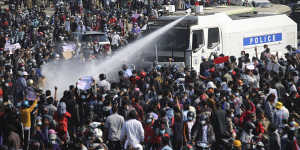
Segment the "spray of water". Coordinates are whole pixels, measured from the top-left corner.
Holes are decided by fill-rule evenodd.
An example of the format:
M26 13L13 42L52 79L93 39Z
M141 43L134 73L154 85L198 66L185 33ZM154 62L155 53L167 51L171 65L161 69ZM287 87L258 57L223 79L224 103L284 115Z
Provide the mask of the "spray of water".
M121 68L122 64L130 63L137 59L139 53L143 51L147 50L147 46L157 39L161 35L165 33L185 18L186 17L181 17L156 31L130 44L111 57L104 59L86 63L82 63L79 61L74 60L70 61L59 62L59 63L55 62L51 62L46 64L42 66L42 73L46 78L46 85L45 89L53 89L55 85L59 88L58 95L59 97L62 96L63 90L68 89L68 86L74 84L80 77L89 75L90 76L97 77L101 73L110 74L117 71Z

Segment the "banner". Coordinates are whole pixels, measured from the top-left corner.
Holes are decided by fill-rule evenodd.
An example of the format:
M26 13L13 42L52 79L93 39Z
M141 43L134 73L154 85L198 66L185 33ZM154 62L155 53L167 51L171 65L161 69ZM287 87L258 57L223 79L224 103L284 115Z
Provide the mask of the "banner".
M76 50L76 45L74 44L67 44L63 46L62 47L64 52L71 51L71 52Z
M77 88L81 90L86 90L90 89L93 82L93 77L91 76L87 76L80 78L77 82Z
M21 48L21 45L18 43L14 44L6 43L5 46L4 51L13 51Z

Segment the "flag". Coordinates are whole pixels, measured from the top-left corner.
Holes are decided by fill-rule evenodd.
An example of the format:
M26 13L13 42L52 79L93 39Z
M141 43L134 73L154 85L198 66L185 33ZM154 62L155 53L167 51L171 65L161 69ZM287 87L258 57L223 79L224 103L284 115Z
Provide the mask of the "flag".
M297 140L298 139L294 138L294 144L293 148L294 146L293 150L300 150L299 146L297 142Z
M220 64L228 61L229 60L229 56L226 56L222 57L218 57L214 59L214 64Z

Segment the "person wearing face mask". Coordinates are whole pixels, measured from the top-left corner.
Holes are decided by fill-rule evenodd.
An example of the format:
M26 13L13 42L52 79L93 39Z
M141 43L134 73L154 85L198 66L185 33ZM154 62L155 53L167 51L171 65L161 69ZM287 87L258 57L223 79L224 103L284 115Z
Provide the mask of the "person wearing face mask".
M114 51L118 49L121 41L121 39L119 35L119 33L118 35L116 31L114 31L112 37L112 41L111 39L112 43L111 41L112 46L112 50Z
M157 150L158 150L163 146L164 146L162 142L162 139L165 137L170 137L170 134L165 122L162 121L159 126L160 127L156 128L154 134L155 132L153 145L152 149Z
M202 115L197 118L197 121L192 128L191 133L193 134L191 135L193 144L194 146L197 143L204 143L209 147L211 147L214 142L215 144L216 139L214 130L212 125L208 122L208 118L207 118L203 115L202 117Z
M71 117L71 114L68 112L67 111L65 102L60 102L58 106L57 112L55 112L54 117L54 118L57 123L57 127L58 135L65 143L68 139L69 141L68 126L68 121Z
M283 128L284 126L285 121L287 121L289 117L289 112L287 108L281 103L283 102L277 102L275 105L276 110L275 111L273 115L274 115L272 122L272 123L276 125L277 128Z
M107 117L105 124L106 125L104 125L107 130L104 130L104 132L108 132L104 134L107 135L107 138L109 142L108 147L111 149L121 149L120 137L121 131L124 121L124 117L118 114L118 109L117 105L115 105L112 108L112 112L114 113Z
M103 88L104 91L107 91L111 89L111 85L109 81L106 80L106 75L102 73L102 74L99 75L99 82L98 80L97 84L99 88Z
M227 111L226 122L226 129L227 127L226 131L227 131L229 136L234 138L236 137L236 133L234 124L235 118L234 111L235 110L231 109Z
M154 129L154 123L155 121L153 115L150 113L149 112L146 116L146 118L144 128L145 134L144 132L145 136L144 134L145 140L145 146L148 148L146 149L150 149L154 143L155 130Z
M187 121L184 122L184 140L185 144L187 144L191 142L191 132L193 125L194 127L195 121L195 116L194 112L190 111L187 114Z
M129 112L129 120L128 120L124 123L122 127L121 134L120 138L121 142L125 142L124 148L126 149L129 148L137 148L140 150L142 150L141 145L142 142L144 142L144 130L141 122L137 120L137 112L134 110L133 110Z
M250 150L254 135L253 132L255 128L255 126L252 122L248 121L245 125L244 129L241 134L240 140L242 143L242 149L245 150Z

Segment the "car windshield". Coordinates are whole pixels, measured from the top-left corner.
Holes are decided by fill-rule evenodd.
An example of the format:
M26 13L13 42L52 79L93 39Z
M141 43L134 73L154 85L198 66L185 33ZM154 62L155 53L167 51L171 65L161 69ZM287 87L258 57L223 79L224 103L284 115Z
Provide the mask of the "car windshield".
M87 35L83 35L82 38L82 42L96 42L94 41L99 42L107 42L109 41L108 37L104 34L85 34Z
M271 7L271 3L269 2L258 2L260 3L256 3L256 7L266 8L270 8Z

